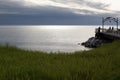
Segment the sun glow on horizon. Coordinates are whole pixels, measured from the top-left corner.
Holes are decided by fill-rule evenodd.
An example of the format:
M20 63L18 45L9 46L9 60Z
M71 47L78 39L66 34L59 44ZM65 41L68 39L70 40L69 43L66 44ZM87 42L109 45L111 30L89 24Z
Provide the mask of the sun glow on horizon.
M110 5L109 8L110 10L119 11L120 11L120 0L107 0Z

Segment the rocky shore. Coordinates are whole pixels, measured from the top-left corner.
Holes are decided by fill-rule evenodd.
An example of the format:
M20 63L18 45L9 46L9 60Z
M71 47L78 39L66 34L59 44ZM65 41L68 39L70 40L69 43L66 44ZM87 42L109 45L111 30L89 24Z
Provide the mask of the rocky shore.
M92 37L90 38L86 41L80 44L82 45L89 48L95 48L99 47L104 44L106 43L110 43L110 42L114 41L114 37L113 39L111 38L106 38L109 36L104 36L104 35L100 33L96 33L95 36L96 37Z
M96 48L102 45L102 44L110 42L110 41L103 39L101 39L96 37L92 37L90 38L86 41L80 44L86 47L92 48Z

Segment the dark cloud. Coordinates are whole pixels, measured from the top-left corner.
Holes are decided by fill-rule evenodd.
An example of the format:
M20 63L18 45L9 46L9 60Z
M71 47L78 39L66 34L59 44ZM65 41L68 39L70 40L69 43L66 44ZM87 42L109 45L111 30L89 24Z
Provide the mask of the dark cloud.
M11 13L15 13L26 14L34 14L32 13L36 14L46 12L50 12L48 13L55 12L60 12L60 13L64 11L67 12L67 11L70 12L77 10L83 12L81 13L85 12L83 13L87 12L88 13L87 9L85 10L84 8L84 10L72 8L73 9L64 7L59 7L55 5L56 6L51 5L43 6L39 6L41 5L34 7L36 6L29 6L31 7L25 6L25 5L23 0L19 1L21 0L8 0L10 1L6 0L1 0L0 3L0 13L9 13L7 14ZM97 9L104 9L102 10L106 9L106 8L108 5L100 3L91 2L86 0L79 0L75 1L71 0L49 0L52 2L60 3L65 4L69 4L69 3L73 4L71 3L75 4L82 5ZM90 14L92 11L89 10Z
M0 14L1 19L0 17L0 24L3 25L96 25L102 23L100 22L101 18L102 17L94 16L78 15L69 14L63 15L59 14L55 15L47 15L49 16L43 15L45 16L39 15L26 15L10 14L2 14L1 16Z
M44 6L30 7L24 6L19 4L21 4L21 3L10 1L0 1L0 13L11 14L11 13L22 14L40 14L51 13L49 14L54 13L54 14L57 13L66 13L73 12L71 10L64 8L57 7L53 6L55 7L51 6Z
M3 25L14 25L12 24L21 25L29 25L31 24L36 25L34 24L41 25L73 25L90 25L101 24L101 16L106 16L106 13L102 14L98 13L96 15L96 12L86 9L80 9L63 7L56 6L50 5L44 6L38 5L40 6L28 6L24 5L24 2L19 0L1 0L0 3L0 24ZM100 3L93 3L86 0L75 0L77 1L69 0L50 0L57 3L67 4L72 3L73 3L87 6L94 9L106 10L106 7L108 7L108 5ZM84 13L84 15L75 13L76 11L80 13ZM116 13L113 15L117 15Z

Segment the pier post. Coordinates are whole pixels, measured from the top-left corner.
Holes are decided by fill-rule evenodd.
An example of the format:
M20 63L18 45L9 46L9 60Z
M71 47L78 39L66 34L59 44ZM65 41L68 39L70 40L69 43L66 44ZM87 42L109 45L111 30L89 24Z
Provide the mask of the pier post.
M102 31L103 33L104 25L104 18L102 16Z
M118 30L118 17L117 20L116 24L117 22L117 32Z

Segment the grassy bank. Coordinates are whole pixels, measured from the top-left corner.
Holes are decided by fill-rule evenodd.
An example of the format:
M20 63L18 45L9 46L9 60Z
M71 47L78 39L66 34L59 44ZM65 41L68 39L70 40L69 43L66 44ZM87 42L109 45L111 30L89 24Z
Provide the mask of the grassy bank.
M73 54L63 54L65 53L59 54L48 54L41 52L37 52L21 50L14 47L10 47L8 46L4 47L0 46L0 80L119 80L120 78L120 41L117 41L110 44L107 44L101 47L90 51L76 52Z

